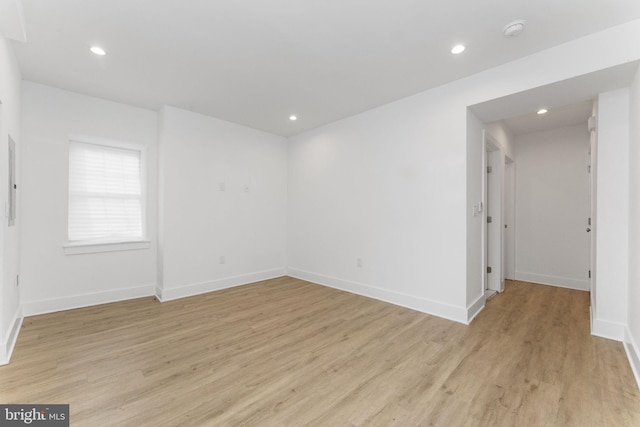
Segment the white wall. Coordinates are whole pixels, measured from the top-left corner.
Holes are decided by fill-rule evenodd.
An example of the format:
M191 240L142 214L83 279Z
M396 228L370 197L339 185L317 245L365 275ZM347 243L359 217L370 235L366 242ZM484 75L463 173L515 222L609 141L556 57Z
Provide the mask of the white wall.
M284 275L286 263L286 200L287 194L286 171L287 155L285 138L209 117L166 106L161 113L160 145L161 149L161 226L160 293L163 300L210 291L226 287ZM225 264L220 264L220 257L225 257Z
M19 289L16 285L16 277L19 271L19 230L21 226L21 209L17 210L16 226L8 227L8 220L4 214L5 204L8 200L8 177L6 165L8 165L8 136L10 135L16 144L17 152L16 161L18 169L16 177L19 190L18 199L22 192L19 166L21 154L20 115L20 98L21 76L16 59L9 41L0 36L0 163L0 200L3 212L0 216L0 364L7 363L15 341L21 321L20 298Z
M630 139L629 162L629 272L628 295L628 326L625 337L626 347L638 384L640 385L640 252L640 68L635 76L633 84L630 90Z
M508 127L507 128L503 122L499 121L485 124L484 127L487 132L491 135L498 144L500 149L503 153L503 155L512 159L514 161L516 157L515 142L515 137Z
M588 163L589 135L586 124L521 135L516 136L517 158L516 185L516 279L526 281L589 291L589 235L586 230L589 213Z
M483 251L484 243L482 232L484 216L477 206L482 202L484 171L482 162L474 161L483 157L483 131L487 126L481 121L468 109L467 114L467 180L466 184L467 198L466 212L473 212L476 204L477 215L467 215L467 243L466 254L467 258L466 279L467 286L466 293L466 306L475 306L472 310L475 315L484 305L484 283L483 278L485 274L483 258L478 255L478 251Z
M155 207L157 203L157 116L155 112L73 93L25 81L22 93L23 106L22 207L23 213L21 279L22 299L26 315L58 310L153 294L156 284L157 215ZM71 134L77 134L138 143L147 146L147 227L152 246L148 249L75 255L65 255L62 248L67 239L68 185L68 141Z
M604 93L600 95L598 101L597 191L597 236L596 281L597 291L592 316L592 334L623 340L624 325L627 321L629 265L629 216L629 89Z
M157 294L164 299L170 299L285 274L286 180L286 144L284 138L170 107L163 109L159 123L157 113L32 83L26 81L23 86L23 191L24 229L22 235L22 253L21 288L25 314L29 315L135 297ZM63 249L67 237L68 137L75 134L139 143L147 146L147 232L152 246L148 249L74 255L65 255ZM162 206L159 210L158 180L162 181ZM163 158L158 159L158 138L162 142ZM219 191L219 185L224 182L226 191ZM220 255L225 257L225 264L220 264ZM159 230L159 213L162 217L162 224ZM164 244L158 248L159 237Z
M482 160L477 151L468 151L466 106L475 104L623 63L640 58L640 44L627 42L640 38L640 19L553 48L308 132L291 139L289 151L289 273L299 277L379 298L464 322L473 310L467 292L467 264L473 268L478 263L469 261L467 235L482 225L468 220L467 215L472 215L468 200L480 200L481 195L467 189L467 171ZM363 267L357 267L357 258L363 258Z
M466 246L465 225L466 217L465 108L459 108L455 98L444 96L435 90L434 102L424 102L424 96L409 98L291 139L289 148L289 273L295 276L436 313L444 317L461 319L465 295L466 269L460 268L459 261L464 265ZM433 122L442 123L441 127L430 127ZM358 267L358 259L362 259L362 267Z

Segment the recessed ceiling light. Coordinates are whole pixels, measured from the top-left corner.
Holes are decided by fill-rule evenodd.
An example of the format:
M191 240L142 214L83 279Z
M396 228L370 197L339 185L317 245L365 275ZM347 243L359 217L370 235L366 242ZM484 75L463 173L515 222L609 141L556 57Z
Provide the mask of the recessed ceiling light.
M459 54L463 52L466 48L464 45L461 44L457 44L459 45L455 45L451 50L451 53L454 54Z
M539 115L542 115L547 113L549 111L545 108L542 108L537 111L538 116Z
M97 46L92 46L90 49L90 51L97 55L102 56L106 55L106 53L101 47Z
M297 120L297 116L295 115L291 115L290 117L289 115L289 120L291 121L295 121Z

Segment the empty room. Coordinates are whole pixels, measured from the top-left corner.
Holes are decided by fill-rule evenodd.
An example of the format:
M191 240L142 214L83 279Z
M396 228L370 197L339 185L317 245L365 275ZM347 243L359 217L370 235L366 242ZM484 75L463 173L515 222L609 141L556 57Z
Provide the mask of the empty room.
M0 425L147 426L592 426L640 426L640 3L636 0L508 0L432 2L408 0L239 1L113 0L0 0L0 195L3 205L0 227Z

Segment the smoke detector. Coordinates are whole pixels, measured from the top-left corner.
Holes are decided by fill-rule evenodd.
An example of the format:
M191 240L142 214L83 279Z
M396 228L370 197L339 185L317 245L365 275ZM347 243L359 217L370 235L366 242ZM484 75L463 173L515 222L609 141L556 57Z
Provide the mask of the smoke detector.
M505 37L510 38L514 37L520 34L523 30L526 22L523 20L516 20L512 22L511 22L504 27L503 32L505 36Z

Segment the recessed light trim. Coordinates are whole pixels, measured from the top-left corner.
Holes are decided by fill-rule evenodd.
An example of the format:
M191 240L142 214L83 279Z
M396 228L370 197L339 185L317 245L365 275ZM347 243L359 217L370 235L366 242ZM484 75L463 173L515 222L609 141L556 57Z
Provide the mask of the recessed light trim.
M539 115L542 115L547 113L549 111L545 108L542 108L537 111L538 116Z
M466 49L465 45L461 44L457 44L451 49L451 53L456 55L461 53Z
M296 115L290 115L289 118L290 121L296 121L298 119Z
M91 52L99 56L103 56L107 54L106 53L101 47L97 46L92 46L90 49Z

